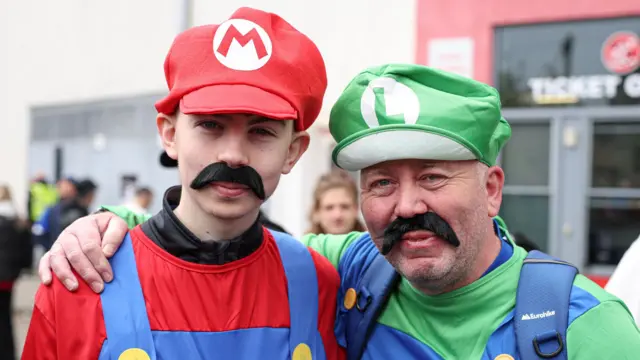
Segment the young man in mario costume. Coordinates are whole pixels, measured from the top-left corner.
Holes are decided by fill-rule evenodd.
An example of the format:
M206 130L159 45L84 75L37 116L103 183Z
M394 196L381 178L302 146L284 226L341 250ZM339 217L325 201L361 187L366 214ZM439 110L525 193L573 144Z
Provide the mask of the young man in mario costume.
M182 186L167 189L160 212L127 234L122 245L111 260L114 278L99 295L83 283L72 294L59 281L39 289L23 355L28 360L53 359L70 360L111 359L116 360L201 359L341 359L345 355L333 336L339 275L329 261L290 236L265 229L257 221L261 203L273 193L282 174L288 173L308 147L309 135L305 132L319 114L327 84L325 65L316 44L277 15L248 8L240 8L223 24L195 27L178 35L167 55L164 68L170 94L156 103L157 127L167 154L177 160Z

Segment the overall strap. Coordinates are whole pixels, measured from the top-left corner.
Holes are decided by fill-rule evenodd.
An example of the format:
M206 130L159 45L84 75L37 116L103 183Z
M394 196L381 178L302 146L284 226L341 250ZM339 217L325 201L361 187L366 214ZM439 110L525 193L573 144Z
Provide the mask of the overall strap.
M347 342L347 354L349 360L359 360L363 353L374 326L386 303L390 294L395 287L400 277L391 264L382 255L378 253L365 271L361 279L358 283L355 289L348 289L345 295L345 300L355 296L355 309L349 309L347 316L346 332Z
M106 284L101 296L101 300L106 331L107 344L111 360L126 359L135 359L131 355L146 353L149 359L155 360L156 356L154 344L147 313L143 294L138 274L131 237L128 233L117 252L110 260L114 275L112 282Z
M521 272L517 291L514 322L517 346L520 358L524 360L547 359L563 360L567 359L566 335L568 324L570 297L574 279L578 271L573 265L538 251L531 251L524 261Z
M296 359L302 354L316 354L322 352L318 347L324 346L317 341L318 325L318 313L319 301L317 273L313 259L309 251L304 244L289 235L271 230L279 251L287 281L290 321L290 353L292 359Z

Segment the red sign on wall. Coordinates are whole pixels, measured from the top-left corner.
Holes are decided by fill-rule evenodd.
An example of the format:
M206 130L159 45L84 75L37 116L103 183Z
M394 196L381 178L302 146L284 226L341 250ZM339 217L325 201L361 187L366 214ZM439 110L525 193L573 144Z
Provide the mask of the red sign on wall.
M640 37L632 32L624 31L612 34L604 43L602 49L602 61L604 65L609 71L623 75L633 72L640 66Z
M518 1L496 0L477 1L461 0L417 0L416 62L420 64L429 64L431 40L457 38L470 38L473 44L473 78L489 84L493 83L493 47L494 27L499 26L595 19L636 16L640 15L638 0L619 0L597 1L569 0L562 1L552 0L541 0L524 4ZM610 57L619 59L625 56L614 55L612 51ZM619 64L624 64L625 60L611 60ZM618 40L616 44L622 41L629 46L627 41ZM625 65L615 65L622 69ZM629 61L629 69L633 61Z

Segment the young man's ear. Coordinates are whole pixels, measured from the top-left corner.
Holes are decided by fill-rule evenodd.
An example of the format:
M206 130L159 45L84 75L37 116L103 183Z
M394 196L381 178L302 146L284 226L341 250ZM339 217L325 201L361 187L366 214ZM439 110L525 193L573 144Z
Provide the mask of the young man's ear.
M309 134L305 130L300 132L294 132L292 138L282 170L282 174L288 174L292 170L293 166L297 163L301 156L305 153L309 146L310 142L310 138Z
M158 132L162 141L163 147L169 157L177 161L177 153L175 149L176 134L177 116L175 115L169 115L158 113L156 120L157 124Z

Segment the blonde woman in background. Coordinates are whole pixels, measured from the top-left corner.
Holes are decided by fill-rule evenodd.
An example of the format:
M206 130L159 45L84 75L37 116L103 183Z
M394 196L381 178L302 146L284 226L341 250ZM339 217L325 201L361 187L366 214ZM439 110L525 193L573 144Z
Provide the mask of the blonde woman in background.
M311 226L307 233L320 234L345 234L354 231L366 231L364 226L359 218L358 197L358 189L355 183L347 173L335 171L321 177L316 186L310 217Z

